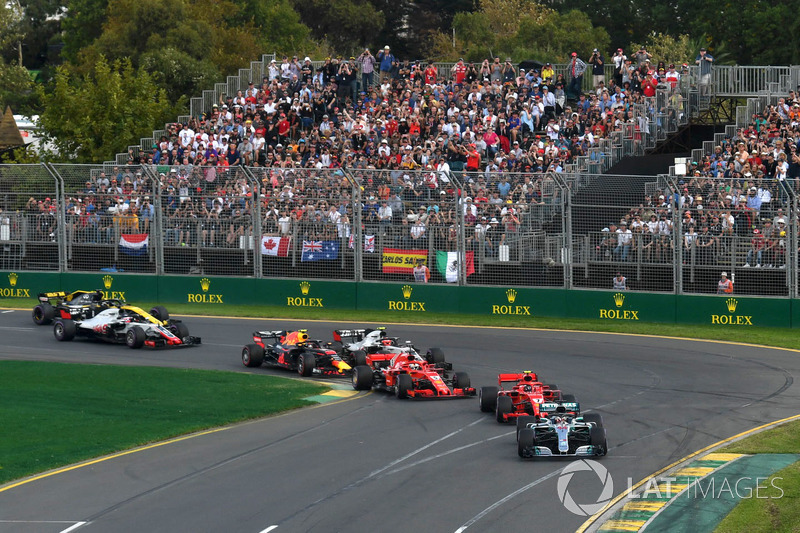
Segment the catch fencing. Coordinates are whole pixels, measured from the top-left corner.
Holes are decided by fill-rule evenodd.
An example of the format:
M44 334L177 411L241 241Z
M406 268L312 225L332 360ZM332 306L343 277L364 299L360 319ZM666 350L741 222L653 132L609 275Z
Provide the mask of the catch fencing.
M574 289L612 289L620 273L628 290L684 294L716 293L722 270L734 283L734 294L785 297L798 296L797 182L757 182L654 176L616 176L582 173L518 173L304 169L74 165L0 165L0 268L11 271L112 272L316 280L380 281L484 286L555 287Z

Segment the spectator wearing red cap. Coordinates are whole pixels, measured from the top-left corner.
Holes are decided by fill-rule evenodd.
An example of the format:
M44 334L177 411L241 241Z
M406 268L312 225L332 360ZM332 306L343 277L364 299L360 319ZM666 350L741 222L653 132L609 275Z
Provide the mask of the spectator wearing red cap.
M577 52L572 52L570 62L567 67L567 72L569 83L566 92L568 98L577 99L582 90L583 75L587 67L586 63L579 58Z

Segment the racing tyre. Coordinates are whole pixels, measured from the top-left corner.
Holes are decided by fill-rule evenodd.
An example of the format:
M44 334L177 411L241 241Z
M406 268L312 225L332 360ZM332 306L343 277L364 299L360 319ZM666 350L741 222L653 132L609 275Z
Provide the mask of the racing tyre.
M498 387L490 386L486 386L479 389L479 400L480 410L483 412L492 412L496 411Z
M259 367L262 365L264 357L264 348L257 344L250 344L243 347L242 352L242 362L245 367Z
M497 398L496 409L496 417L497 421L501 423L505 423L508 421L506 415L510 414L513 410L513 402L511 398L507 396L501 396Z
M582 417L584 422L590 423L594 423L597 427L602 428L603 426L603 422L602 415L598 413L590 413L582 415Z
M138 349L142 347L146 339L146 334L144 330L139 326L133 326L127 331L125 340L128 347L132 349Z
M51 323L55 316L55 309L48 301L35 306L32 312L32 318L35 324L40 325L46 325Z
M429 363L434 365L446 362L445 361L445 357L443 351L439 348L434 347L429 349L428 353L426 355L426 359Z
M409 398L409 391L411 391L413 387L413 380L411 376L407 374L401 374L397 376L396 390L396 394L397 398L402 399Z
M303 353L298 356L297 372L302 376L307 377L312 376L313 371L316 366L316 358L313 354L309 353Z
M189 329L184 323L180 322L176 322L171 324L169 329L178 337L183 341L183 339L189 336Z
M607 445L606 432L604 428L600 427L592 427L590 431L590 444L593 446L598 447L600 451L599 455L604 456L606 455L608 450Z
M518 444L518 455L522 458L526 458L534 456L535 444L535 430L528 428L526 428L519 431L517 440Z
M552 390L558 390L558 386L555 384L545 384L544 386L549 388Z
M76 335L77 327L74 321L70 319L63 319L55 322L54 327L54 336L59 341L72 341Z
M169 319L169 314L167 310L164 306L156 306L150 309L150 314L158 320L165 321Z
M362 366L367 365L366 351L361 350L357 350L351 353L354 366Z
M330 344L331 349L335 350L340 356L344 356L345 355L345 351L343 346L341 342L339 341L332 341Z
M372 387L373 381L373 374L371 368L365 365L355 366L352 376L352 385L355 390L368 390Z
M516 422L516 434L518 440L519 436L522 430L527 428L527 424L531 423L535 423L538 417L532 416L525 415L527 416L521 416L517 417Z
M577 403L577 401L574 394L563 394L562 397L562 401L565 402L572 402Z
M453 388L464 389L470 387L471 381L469 375L465 372L455 372L453 379Z

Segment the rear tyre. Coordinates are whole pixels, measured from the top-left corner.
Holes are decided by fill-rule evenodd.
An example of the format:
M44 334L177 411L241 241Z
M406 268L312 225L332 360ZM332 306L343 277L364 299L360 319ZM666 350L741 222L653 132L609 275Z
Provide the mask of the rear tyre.
M462 389L469 388L471 384L470 376L465 372L455 372L453 379L453 388Z
M486 386L479 389L479 400L480 410L483 412L492 412L496 410L498 387L490 386Z
M352 353L352 359L355 366L362 366L367 364L366 352L362 350L357 350Z
M138 349L143 346L146 339L146 335L144 330L139 326L133 326L127 331L126 336L126 344L129 348L134 349Z
M161 321L165 321L169 319L169 314L167 310L164 306L156 306L150 309L150 313L153 317Z
M507 396L501 396L497 398L496 409L496 417L497 421L501 423L505 423L508 421L506 415L510 414L513 410L513 402L511 398Z
M534 448L535 450L535 430L528 428L526 428L519 431L517 440L518 442L518 455L522 458L527 458L535 456Z
M54 336L59 341L70 341L74 339L77 329L75 322L70 319L63 319L55 322L54 327Z
M35 324L40 325L46 325L51 323L55 316L55 309L48 301L35 306L32 312L32 318Z
M527 416L521 416L517 417L516 422L516 431L517 439L519 439L519 435L522 430L527 428L527 424L536 422L537 418L534 416L525 415Z
M257 344L250 344L243 347L242 352L242 362L245 367L258 367L262 365L264 356L264 348Z
M371 368L365 365L355 366L352 376L352 385L355 390L367 390L371 389L373 382L373 374Z
M608 450L606 436L606 432L604 428L600 427L592 427L590 431L590 444L595 447L599 449L598 455L605 456Z
M584 422L589 423L594 423L598 427L603 428L603 422L602 415L598 413L589 413L582 416Z
M558 390L558 386L555 384L545 384L544 386L552 390Z
M562 401L565 402L578 402L573 394L563 394L562 397Z
M396 391L396 395L398 399L404 399L409 398L409 391L411 391L413 387L413 380L411 376L407 374L401 374L397 376Z
M298 362L297 369L298 373L302 376L307 377L311 376L316 365L316 358L313 354L309 353L303 353L298 356Z
M434 365L446 362L445 361L445 357L443 351L439 348L435 347L430 349L426 355L426 359L429 363Z

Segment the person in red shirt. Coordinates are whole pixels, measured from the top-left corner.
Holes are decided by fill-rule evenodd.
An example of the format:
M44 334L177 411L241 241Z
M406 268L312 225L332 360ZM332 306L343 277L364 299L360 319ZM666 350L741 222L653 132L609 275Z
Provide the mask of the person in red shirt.
M645 97L653 97L656 93L656 89L658 85L658 80L655 78L648 72L645 79L642 83L642 87L643 91Z
M469 171L478 171L480 167L480 155L477 149L475 144L470 144L468 148L467 154L467 158L466 169Z
M463 61L463 58L460 58L456 65L453 68L453 74L456 84L459 85L463 84L464 79L467 71L467 68Z
M398 126L397 120L391 115L390 115L386 123L386 129L387 137L391 138L397 130Z
M283 143L287 141L287 137L290 131L291 125L287 119L286 120L286 115L282 113L277 124L279 137L279 142Z
M721 278L718 283L718 287L717 292L719 294L729 294L733 293L733 282L727 278L727 272L721 272Z
M431 85L436 84L437 74L438 74L436 66L432 63L424 70L424 75L425 83Z
M669 84L672 90L675 90L680 80L680 75L675 69L675 64L670 64L668 69L664 76L664 79L667 84Z

